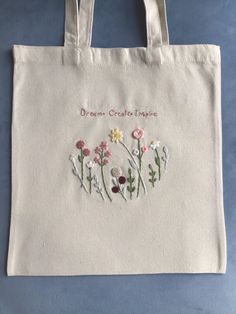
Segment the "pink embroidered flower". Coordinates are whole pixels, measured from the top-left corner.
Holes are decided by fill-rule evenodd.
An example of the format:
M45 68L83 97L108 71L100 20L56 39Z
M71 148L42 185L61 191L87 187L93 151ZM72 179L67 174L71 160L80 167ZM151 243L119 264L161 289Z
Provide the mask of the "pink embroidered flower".
M108 158L112 156L112 152L108 150L109 151L106 151L104 155L106 155L104 156Z
M98 154L102 153L101 152L101 148L100 147L96 147L95 149L95 153Z
M76 146L78 149L82 149L85 145L85 142L83 140L79 140L76 144Z
M141 150L144 154L145 153L149 151L149 147L145 145L145 146L142 147Z
M104 165L106 165L110 162L109 161L108 159L104 159L103 162Z
M86 157L90 155L91 151L87 148L84 148L83 151L84 156L86 156Z
M144 138L144 130L140 128L136 128L132 133L133 138L138 140Z
M106 141L102 141L100 145L100 148L104 150L107 150L108 148L108 143Z
M97 155L94 159L94 162L97 164L99 164L100 160L98 156Z

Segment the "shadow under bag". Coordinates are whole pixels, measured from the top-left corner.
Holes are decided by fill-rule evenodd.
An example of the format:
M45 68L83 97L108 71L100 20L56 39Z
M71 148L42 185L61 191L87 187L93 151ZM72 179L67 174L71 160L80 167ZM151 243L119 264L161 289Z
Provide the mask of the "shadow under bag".
M79 8L76 0L66 0L65 43L63 47L39 47L14 45L14 86L12 132L12 208L8 262L7 271L9 276L24 275L28 276L167 273L226 273L226 244L222 184L221 93L221 66L220 47L212 45L169 45L165 5L165 0L145 0L147 29L147 47L102 49L91 47L91 36L94 0L81 0Z

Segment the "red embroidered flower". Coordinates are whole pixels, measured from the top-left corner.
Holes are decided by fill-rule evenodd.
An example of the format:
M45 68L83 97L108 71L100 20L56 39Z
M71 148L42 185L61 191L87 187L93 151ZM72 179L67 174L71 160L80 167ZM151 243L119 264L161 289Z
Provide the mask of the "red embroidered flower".
M84 156L86 156L86 157L90 155L91 151L87 148L84 148L83 151Z
M112 186L112 192L116 194L117 193L119 193L120 189L118 186L114 186L113 188Z
M119 179L119 183L121 184L125 184L126 180L127 179L123 176L120 176Z
M144 138L144 130L140 128L136 128L132 133L133 138L138 140Z
M85 142L83 140L79 140L76 144L76 146L78 149L82 149L85 145Z

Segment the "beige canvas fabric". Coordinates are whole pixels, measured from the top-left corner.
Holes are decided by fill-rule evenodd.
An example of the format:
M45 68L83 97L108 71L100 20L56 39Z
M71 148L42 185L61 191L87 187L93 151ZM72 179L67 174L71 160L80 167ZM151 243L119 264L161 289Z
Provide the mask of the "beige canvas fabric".
M220 47L212 45L169 45L164 0L145 0L147 20L148 48L112 49L91 48L92 15L94 3L90 0L82 0L78 10L77 0L66 0L65 47L38 47L14 45L14 90L12 132L12 210L7 275L65 275L110 274L177 273L226 273L226 242L222 191L221 126Z

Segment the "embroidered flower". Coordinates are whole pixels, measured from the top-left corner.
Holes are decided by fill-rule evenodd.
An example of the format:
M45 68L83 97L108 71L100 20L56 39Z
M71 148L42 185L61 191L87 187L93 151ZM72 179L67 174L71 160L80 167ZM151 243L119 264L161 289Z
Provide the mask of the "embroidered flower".
M124 176L120 176L118 180L120 184L125 184L126 182L126 178Z
M104 150L107 150L108 148L108 143L106 141L102 141L100 145L100 148Z
M90 169L94 168L95 164L93 161L90 161L86 163L86 167L89 169Z
M104 172L104 166L108 165L110 162L109 157L113 156L112 155L112 153L109 149L108 143L106 141L102 141L100 144L100 145L95 148L95 153L97 154L94 159L94 162L100 166L102 182L104 190L109 200L112 201L112 199L110 196L110 195L106 186L106 182Z
M149 146L152 150L154 150L160 147L160 141L155 142L153 141L152 141Z
M97 146L95 149L95 153L98 154L100 154L102 150L101 147Z
M80 149L84 148L85 144L86 143L82 140L80 140L76 143L76 147L79 149Z
M145 138L144 137L144 130L140 128L135 128L137 129L133 130L132 135L133 138L137 140Z
M112 156L112 152L108 150L104 153L104 156L108 158Z
M103 162L104 166L105 165L109 164L110 161L108 159L104 159Z
M136 147L135 149L133 149L132 153L134 156L138 156L139 155L139 151Z
M111 175L116 178L120 177L122 175L122 171L120 167L115 167L111 169Z
M84 156L86 156L86 157L90 155L91 151L87 148L84 148L83 151Z
M119 186L115 186L113 187L112 188L112 192L116 194L120 192L120 190Z
M98 156L95 156L94 161L97 165L98 164L100 163L100 160Z
M123 132L117 128L113 128L115 129L112 129L110 135L109 135L112 142L117 143L121 142L123 139Z
M141 149L142 153L145 153L149 151L149 147L145 145L145 147L144 145Z

